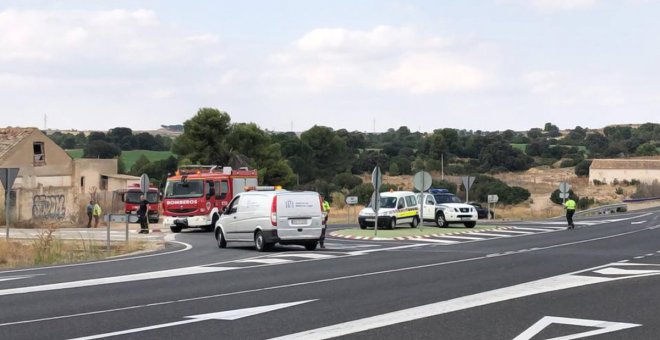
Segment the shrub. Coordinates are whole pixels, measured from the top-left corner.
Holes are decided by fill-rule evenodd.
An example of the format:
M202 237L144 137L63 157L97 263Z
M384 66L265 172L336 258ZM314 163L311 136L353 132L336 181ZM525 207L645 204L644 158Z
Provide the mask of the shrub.
M581 160L575 167L575 174L579 177L584 177L589 176L589 169L591 164L591 160Z
M595 202L593 197L588 197L584 196L586 197L582 197L577 201L577 205L578 209L586 209L593 205L594 203Z
M618 195L623 195L624 191L621 187L617 187L615 190L615 193Z
M551 193L550 199L553 203L562 205L561 204L563 203L563 199L560 196L560 191L561 190L557 189ZM574 193L572 189L567 193L569 193L569 197L577 202L579 201L579 197Z
M651 184L644 183L640 183L637 187L637 189L635 193L630 196L636 199L643 198L660 197L660 183L658 180L654 180Z
M597 179L594 179L593 182L593 184L597 186L603 185L605 184L601 181Z

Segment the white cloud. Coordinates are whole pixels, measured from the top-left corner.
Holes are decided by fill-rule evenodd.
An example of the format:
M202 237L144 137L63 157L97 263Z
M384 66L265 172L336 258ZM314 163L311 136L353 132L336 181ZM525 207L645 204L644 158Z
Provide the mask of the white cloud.
M537 71L533 71L523 75L522 80L525 85L529 87L529 91L534 94L543 94L548 93L555 89L559 86L560 81L560 77L557 72L544 70Z
M271 87L287 90L318 92L329 90L342 90L349 91L361 88L369 90L384 91L398 91L403 93L422 94L458 91L471 91L480 89L488 78L487 73L479 67L478 47L467 44L458 44L455 39L441 36L425 36L411 27L397 27L380 25L370 30L350 30L343 28L321 28L310 31L292 44L291 49L271 55L269 60L277 67L263 75L262 79Z
M533 8L542 12L550 12L567 11L588 9L596 6L599 0L499 0L500 3L508 4L515 3Z

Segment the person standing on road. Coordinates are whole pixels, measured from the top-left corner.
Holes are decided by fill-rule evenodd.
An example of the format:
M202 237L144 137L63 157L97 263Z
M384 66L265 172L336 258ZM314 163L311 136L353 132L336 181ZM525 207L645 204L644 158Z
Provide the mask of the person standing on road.
M572 198L568 198L568 199L564 204L564 206L566 210L566 217L568 225L568 229L574 229L575 226L573 220L573 216L575 212L576 207L576 203Z
M93 208L93 210L92 214L94 219L95 225L94 223L94 228L98 228L99 222L100 217L102 213L102 210L98 202L95 202Z
M140 205L138 211L137 209L137 213L139 220L141 228L139 232L140 234L145 233L143 234L148 234L149 232L148 221L148 206L149 202L146 200L144 195L140 195Z
M319 239L320 248L325 248L324 246L324 242L326 233L328 217L330 212L330 206L329 202L325 200L324 196L321 196L324 219L322 232L320 240Z
M89 204L86 207L86 212L88 219L87 228L91 228L91 225L93 217L93 210L94 206L93 204L94 202L90 200Z

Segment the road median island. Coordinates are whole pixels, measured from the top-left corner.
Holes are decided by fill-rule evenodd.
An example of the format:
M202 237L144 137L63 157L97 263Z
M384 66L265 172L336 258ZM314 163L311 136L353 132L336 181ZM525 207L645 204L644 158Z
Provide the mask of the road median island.
M478 225L473 228L456 227L440 228L435 227L413 228L397 228L393 230L387 229L379 229L376 237L374 234L374 229L368 229L350 228L338 230L331 232L330 236L342 238L380 240L398 240L420 238L428 238L437 237L443 235L455 235L469 233L476 233L483 232L506 229L510 229L512 227L504 226Z

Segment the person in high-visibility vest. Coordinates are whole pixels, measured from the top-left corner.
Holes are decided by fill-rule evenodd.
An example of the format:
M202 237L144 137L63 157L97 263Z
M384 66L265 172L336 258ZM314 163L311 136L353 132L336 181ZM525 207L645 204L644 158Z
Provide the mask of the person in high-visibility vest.
M568 229L574 229L575 226L573 222L573 216L575 212L576 208L576 202L571 198L569 198L565 201L564 206L566 210L566 217L568 225Z
M325 200L324 196L321 196L323 213L324 217L322 233L321 237L319 241L320 248L325 248L324 245L325 236L327 227L327 222L330 210L330 206L329 202Z

